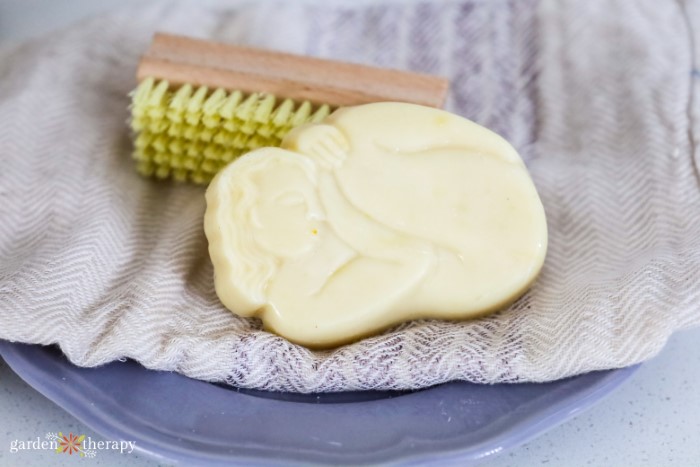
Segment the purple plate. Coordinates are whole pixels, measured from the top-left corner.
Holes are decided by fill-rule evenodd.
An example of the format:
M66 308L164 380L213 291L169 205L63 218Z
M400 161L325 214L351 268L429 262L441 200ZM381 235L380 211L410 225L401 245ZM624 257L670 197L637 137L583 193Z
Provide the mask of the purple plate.
M56 348L12 343L0 340L0 354L12 369L31 386L108 439L136 440L137 449L160 459L187 465L243 465L308 463L312 462L352 464L384 462L403 465L436 461L459 461L461 465L473 465L487 457L512 449L590 407L630 377L638 367L591 373L555 382L542 384L479 385L462 382L453 382L415 392L379 391L308 395L264 392L231 388L191 379L175 373L151 371L132 361L116 362L97 368L82 368L72 365Z

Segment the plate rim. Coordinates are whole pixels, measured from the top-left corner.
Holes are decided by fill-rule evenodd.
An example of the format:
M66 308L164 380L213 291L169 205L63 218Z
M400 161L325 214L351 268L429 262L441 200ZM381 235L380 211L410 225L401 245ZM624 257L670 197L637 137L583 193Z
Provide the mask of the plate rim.
M159 441L147 432L131 431L129 426L124 426L107 416L106 412L98 408L100 404L88 405L51 385L55 380L45 378L48 372L42 370L23 353L27 347L45 347L38 344L16 343L0 339L0 355L11 369L30 386L97 433L108 439L134 439L138 441L135 450L156 460L188 465L193 462L199 465L303 465L327 462L331 459L284 459L236 454L228 456L212 453L204 453ZM596 383L573 395L569 395L535 414L531 414L482 442L460 447L453 439L450 447L429 450L400 457L385 457L378 455L376 459L367 462L391 465L423 464L429 462L468 462L479 463L495 455L507 452L550 430L589 409L624 383L636 372L640 364L628 367L609 370ZM71 363L63 356L64 363L76 369L83 369ZM142 371L157 372L141 366ZM397 444L408 442L404 436ZM224 387L221 391L231 391ZM427 388L423 391L429 391L434 388ZM287 402L295 405L300 402Z

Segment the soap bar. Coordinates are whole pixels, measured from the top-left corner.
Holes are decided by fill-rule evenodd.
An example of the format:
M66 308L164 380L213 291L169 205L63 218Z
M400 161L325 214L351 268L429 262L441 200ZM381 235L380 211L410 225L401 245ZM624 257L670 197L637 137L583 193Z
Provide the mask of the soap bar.
M223 305L239 316L261 318L265 328L294 342L314 348L328 348L369 336L397 323L418 318L460 319L477 317L503 308L522 295L536 278L544 262L547 243L546 217L538 193L520 156L508 142L490 130L446 111L406 103L377 103L339 109L320 123L299 127L288 134L279 148L262 148L249 153L223 168L207 189L204 227L215 272L215 289Z

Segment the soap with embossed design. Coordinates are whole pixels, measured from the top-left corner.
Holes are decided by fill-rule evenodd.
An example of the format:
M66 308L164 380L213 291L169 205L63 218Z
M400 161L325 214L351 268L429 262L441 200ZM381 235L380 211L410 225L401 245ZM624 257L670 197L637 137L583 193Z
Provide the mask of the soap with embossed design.
M446 111L405 103L377 103L339 109L320 123L299 127L286 136L280 148L260 148L231 163L214 178L206 193L207 206L204 225L214 269L216 292L224 306L239 316L262 318L265 328L299 344L315 348L327 348L357 340L404 321L421 318L461 319L478 317L503 308L523 294L537 277L545 258L547 239L545 212L533 182L522 159L508 142L488 129Z

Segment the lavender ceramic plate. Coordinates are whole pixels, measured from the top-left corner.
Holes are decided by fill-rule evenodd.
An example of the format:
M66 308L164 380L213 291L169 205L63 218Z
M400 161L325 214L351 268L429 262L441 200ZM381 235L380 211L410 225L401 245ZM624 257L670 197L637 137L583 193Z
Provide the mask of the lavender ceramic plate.
M354 464L382 462L405 465L438 460L459 461L461 465L473 465L485 458L510 449L557 425L591 406L627 379L638 367L587 374L547 384L483 385L455 382L416 392L373 392L305 395L238 390L190 379L174 373L150 371L134 362L117 362L98 368L79 368L69 363L56 348L0 342L0 354L14 371L33 387L90 427L110 439L137 440L137 449L160 459L187 465L230 465L335 463Z

